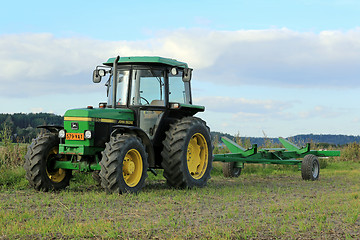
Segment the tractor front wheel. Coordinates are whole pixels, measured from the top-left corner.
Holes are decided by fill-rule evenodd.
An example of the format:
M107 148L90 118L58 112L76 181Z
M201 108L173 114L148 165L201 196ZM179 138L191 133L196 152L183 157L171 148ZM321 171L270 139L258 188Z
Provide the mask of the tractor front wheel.
M201 187L205 186L210 177L210 173L212 166L212 151L213 149L211 141L209 129L204 121L195 117L185 117L170 125L170 129L166 133L166 137L163 143L164 148L161 154L163 159L162 164L164 171L163 175L166 179L168 184L173 187L184 188Z
M105 149L102 154L102 160L100 161L101 169L99 174L102 187L109 193L136 193L142 189L145 184L145 180L147 177L147 167L148 169L147 155L144 147L140 139L132 135L123 135L119 134L110 138L110 142L106 144Z
M314 155L313 154L309 154L305 156L302 162L301 167L302 178L305 180L310 180L315 181L313 180L318 180L320 171L320 166L318 158Z
M58 153L59 144L59 140L57 136L49 133L50 134L45 134L33 140L32 144L28 148L27 154L25 156L25 161L24 168L26 172L26 177L32 187L33 187L37 190L47 191L50 190L57 190L62 189L69 185L70 177L71 179L72 174L71 170L58 168L59 169L54 168L56 161L66 160L66 158Z

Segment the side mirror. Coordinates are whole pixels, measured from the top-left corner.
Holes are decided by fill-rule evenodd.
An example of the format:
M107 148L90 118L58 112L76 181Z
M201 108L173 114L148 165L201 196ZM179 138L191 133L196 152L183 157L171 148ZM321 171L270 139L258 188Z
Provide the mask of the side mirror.
M101 77L99 73L99 70L94 70L93 73L93 82L96 83L100 83L101 81Z
M183 82L190 82L192 75L192 73L193 69L189 68L185 68L183 71L183 76L182 78Z

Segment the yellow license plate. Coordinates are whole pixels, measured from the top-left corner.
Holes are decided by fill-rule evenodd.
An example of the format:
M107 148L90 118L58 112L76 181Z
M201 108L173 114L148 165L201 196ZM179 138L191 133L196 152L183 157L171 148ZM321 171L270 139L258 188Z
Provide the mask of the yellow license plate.
M66 133L66 140L84 140L84 133Z

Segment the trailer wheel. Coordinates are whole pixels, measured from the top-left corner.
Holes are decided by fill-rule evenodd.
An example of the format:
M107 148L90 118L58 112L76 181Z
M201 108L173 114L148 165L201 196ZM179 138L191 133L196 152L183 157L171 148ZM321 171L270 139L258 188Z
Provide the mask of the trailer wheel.
M140 191L145 184L145 180L147 177L147 167L148 169L147 155L144 147L140 139L132 135L123 135L119 134L114 137L111 137L110 142L106 143L106 147L102 153L102 160L100 161L101 169L99 174L101 182L101 186L109 193L136 193Z
M99 175L100 171L98 170L96 170L92 172L92 176L93 180L95 180L97 184L97 185L101 185L101 180Z
M318 180L320 171L320 166L318 158L315 155L311 154L310 154L305 156L302 162L301 167L302 178L305 180L312 180L310 181Z
M243 168L237 167L235 162L224 162L223 165L223 173L224 177L229 178L236 178L240 176L242 169Z
M210 176L213 158L212 153L213 148L210 136L210 131L205 122L199 118L193 117L185 117L170 125L170 129L166 133L166 137L163 143L164 148L161 154L163 159L161 164L164 169L164 173L163 174L167 181L168 185L179 188L191 188L195 186L200 187L205 186Z
M72 171L67 169L54 169L55 161L61 160L65 160L64 156L58 154L59 145L59 141L58 137L54 134L44 134L33 140L32 144L28 148L28 150L25 156L25 161L24 168L26 172L26 178L29 182L31 186L37 190L45 191L52 190L58 190L63 189L69 185L69 182L72 175Z

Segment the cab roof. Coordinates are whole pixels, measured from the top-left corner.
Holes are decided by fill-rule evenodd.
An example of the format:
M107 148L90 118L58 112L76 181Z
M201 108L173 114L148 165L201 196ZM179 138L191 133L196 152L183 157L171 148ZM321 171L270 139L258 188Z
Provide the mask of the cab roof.
M135 56L133 57L120 57L118 64L122 65L135 64L164 64L169 66L185 68L189 68L188 67L187 63L181 62L174 59L166 58L155 56ZM103 64L105 65L112 66L116 58L110 58Z

